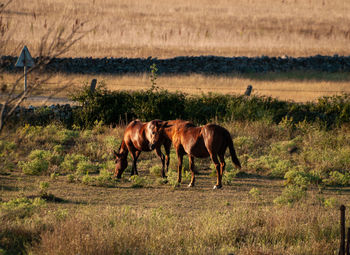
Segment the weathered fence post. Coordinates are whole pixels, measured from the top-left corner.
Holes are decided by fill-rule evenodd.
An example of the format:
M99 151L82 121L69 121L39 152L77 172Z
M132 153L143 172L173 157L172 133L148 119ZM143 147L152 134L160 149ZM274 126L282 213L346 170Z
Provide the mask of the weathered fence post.
M92 79L90 86L90 89L91 93L94 93L96 88L97 80L96 79Z
M340 223L341 237L340 244L339 255L345 255L345 209L346 209L344 205L342 205L340 206L341 216Z
M346 255L350 255L350 226L347 231L347 235L346 248Z
M250 96L250 95L252 91L252 85L248 85L244 95L246 96Z

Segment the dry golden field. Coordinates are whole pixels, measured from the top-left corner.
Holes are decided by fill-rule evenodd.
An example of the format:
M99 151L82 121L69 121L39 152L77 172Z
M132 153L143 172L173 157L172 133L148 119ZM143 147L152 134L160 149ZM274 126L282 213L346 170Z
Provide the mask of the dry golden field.
M73 50L65 55L73 57L83 56L102 57L146 57L150 56L164 58L182 55L257 56L265 55L270 56L307 56L319 54L328 55L350 55L350 1L342 0L249 0L245 1L233 0L218 0L214 2L210 0L180 0L176 1L164 0L106 0L102 1L90 0L58 0L54 1L44 0L37 0L25 1L13 0L5 16L9 21L9 28L13 33L11 44L7 53L11 53L15 46L22 43L27 45L35 56L42 37L49 28L64 28L69 31L76 20L88 22L85 26L86 31L91 30L85 37L74 46Z
M219 0L215 2L202 0L156 1L152 0L134 1L59 0L55 1L42 0L22 1L14 0L9 6L5 14L11 39L6 47L4 54L18 54L19 49L26 43L33 56L37 56L42 38L51 29L70 31L75 22L86 21L84 28L85 37L76 43L64 56L69 57L152 57L165 58L184 55L261 56L261 55L276 56L287 55L296 57L320 54L327 55L350 55L350 2L343 0L306 0L269 0L265 1L255 0L244 1L230 0ZM315 100L321 96L326 96L349 92L349 74L341 74L341 78L325 76L302 79L295 79L288 77L267 77L263 78L244 76L221 77L217 76L208 77L199 75L162 77L158 78L157 85L170 91L178 90L191 94L213 92L235 94L243 94L248 84L253 85L253 94L270 96L285 100L291 100L302 102ZM71 85L69 90L62 91L58 96L65 96L93 78L104 81L109 89L146 89L150 87L148 75L130 76L99 76L95 77L79 75L69 76L58 74L55 78L45 85L40 93L45 94L69 80ZM5 75L4 82L9 83L14 80L15 76Z
M350 74L345 73L341 74L327 74L323 76L317 73L306 75L300 73L254 75L216 76L192 75L178 76L158 76L156 83L159 88L165 89L171 92L180 91L193 95L212 92L217 93L237 95L243 95L248 85L253 85L252 95L263 96L269 96L283 100L291 100L297 102L301 102L314 101L323 96L341 95L343 93L350 93ZM151 86L150 78L148 74L119 76L109 75L69 75L57 74L39 89L34 93L37 95L46 96L54 93L56 97L68 97L78 89L90 83L92 79L96 78L99 84L104 83L107 89L112 90L148 90ZM9 83L13 83L21 75L3 74L3 78ZM56 93L55 91L61 84L68 84L67 88ZM27 104L34 104L34 102L27 102ZM29 81L35 79L30 77ZM22 89L21 85L18 89ZM42 103L47 104L47 102Z

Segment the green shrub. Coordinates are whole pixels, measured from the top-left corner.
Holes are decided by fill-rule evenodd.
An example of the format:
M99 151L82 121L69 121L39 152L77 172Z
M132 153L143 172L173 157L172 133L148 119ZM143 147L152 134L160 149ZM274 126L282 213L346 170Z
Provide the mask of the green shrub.
M95 178L95 184L96 186L107 187L111 187L115 186L115 182L116 183L112 173L106 170L101 170L98 176L96 177Z
M7 155L14 151L15 150L17 146L16 143L3 140L0 140L0 156L1 154L5 154Z
M297 202L301 200L306 197L306 191L303 187L295 185L289 185L285 187L280 196L273 200L275 204L284 205L292 205Z
M257 202L261 200L261 191L257 188L252 188L249 192L250 197L253 199Z
M280 159L280 157L276 156L269 155L265 155L258 158L259 159L254 159L250 161L248 161L248 168L254 169L257 173L266 173L270 176L274 177L283 178L286 172L293 169L294 168L294 164L289 160Z
M93 179L90 175L89 177L89 173L87 172L85 173L87 174L82 177L82 183L86 185L90 185L93 181Z
M178 179L178 175L177 171L172 170L168 172L167 176L168 184L173 187L175 187L179 186ZM189 183L191 179L191 173L190 171L186 171L182 170L182 183Z
M149 170L150 174L157 177L161 177L162 171L162 166L158 165L156 165L152 166Z
M100 168L107 171L111 172L113 171L114 173L115 167L115 161L113 160L108 160L100 164Z
M251 153L253 151L255 144L254 138L253 137L243 136L239 136L235 138L234 137L234 142L235 148L240 155L243 154Z
M289 136L295 128L295 124L304 121L310 123L319 123L328 128L341 125L350 121L350 96L345 94L340 96L324 97L319 99L317 102L299 103L281 101L268 97L263 97L253 96L249 97L217 94L211 93L194 96L189 96L183 93L179 92L172 93L154 86L149 89L150 90L129 92L123 91L108 91L102 83L93 94L87 86L73 96L73 100L81 103L83 107L74 109L74 125L84 127L93 127L96 121L102 121L105 125L116 124L136 118L144 120L149 120L157 118L166 120L179 118L190 119L197 123L203 123L208 122L214 119L220 121L251 121L264 120L271 123L281 123L281 128L288 130Z
M222 179L223 184L228 185L233 185L233 182L239 172L239 170L233 170L229 171L225 171L223 174ZM216 169L215 171L215 176L216 174Z
M67 177L67 181L70 183L74 183L76 180L76 176L73 174L68 174Z
M169 171L167 176L168 184L173 187L178 187L179 185L178 180L178 176L177 171Z
M64 159L60 166L61 171L65 173L65 172L72 173L70 172L75 172L77 167L77 164L82 161L84 162L88 161L88 158L85 156L81 154L77 154L73 153L71 154L67 154Z
M39 187L40 193L43 197L43 195L47 195L48 193L48 189L50 185L48 182L41 181L39 184Z
M27 198L17 198L0 204L0 210L1 218L13 220L17 218L25 218L30 217L35 213L37 209L42 207L46 204L45 201L40 198L31 199Z
M76 174L78 175L82 175L86 173L94 173L98 171L99 167L99 166L87 160L85 161L80 161L77 163L76 170Z
M335 186L345 186L350 184L350 174L347 172L343 173L336 171L331 171L329 174L328 178L324 179L323 181L326 185Z
M328 208L338 208L340 205L340 203L337 198L333 197L331 197L323 200L325 201L323 202L325 207Z
M27 162L21 162L23 161L18 162L19 167L22 169L23 173L27 174L28 175L39 175L43 173L47 172L49 166L49 162L47 160L38 158Z
M25 162L22 161L18 162L19 167L22 169L23 173L27 174L28 175L39 175L47 172L51 161L55 164L57 160L58 161L57 157L50 152L51 151L41 150L34 150L28 155L29 161Z
M134 188L141 188L145 186L150 184L150 180L146 177L141 177L137 175L134 175L130 177L131 183L132 183L131 187Z
M106 136L103 141L107 150L110 151L117 150L118 147L121 143L120 139L117 138L113 136Z
M303 188L306 188L311 184L319 185L322 181L322 177L317 174L317 173L313 171L307 172L303 170L298 169L294 169L287 172L284 177L285 179L285 184L288 185L296 185Z

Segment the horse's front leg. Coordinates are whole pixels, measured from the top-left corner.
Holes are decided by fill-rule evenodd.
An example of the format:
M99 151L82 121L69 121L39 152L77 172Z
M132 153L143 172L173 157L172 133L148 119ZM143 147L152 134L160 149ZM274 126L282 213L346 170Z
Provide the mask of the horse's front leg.
M191 174L191 181L189 185L187 186L189 187L193 187L195 182L195 178L194 165L194 157L189 155L189 162Z
M141 151L132 151L131 155L133 160L132 170L131 171L131 176L135 174L138 175L137 166L136 167L137 160L141 153Z
M165 171L165 157L163 153L162 154L160 146L158 147L157 145L156 150L156 154L160 157L162 164L162 178L166 178Z
M169 165L170 161L170 154L171 142L166 142L168 143L164 143L165 154L166 168L166 172L168 172Z

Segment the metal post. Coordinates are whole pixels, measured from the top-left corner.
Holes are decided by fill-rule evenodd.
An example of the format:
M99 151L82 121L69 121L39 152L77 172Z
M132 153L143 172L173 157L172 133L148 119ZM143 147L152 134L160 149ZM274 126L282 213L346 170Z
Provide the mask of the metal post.
M24 92L26 92L27 88L27 66L24 66Z
M344 205L342 205L340 206L341 216L340 223L341 237L339 253L339 255L345 255L345 209L346 209Z

